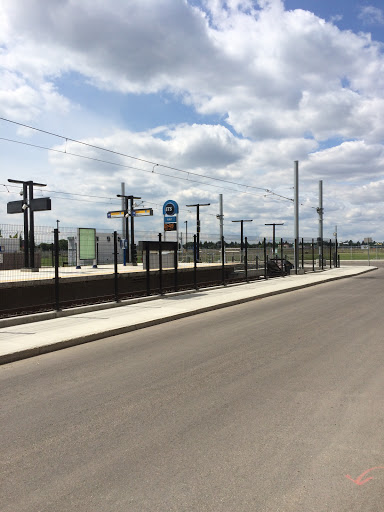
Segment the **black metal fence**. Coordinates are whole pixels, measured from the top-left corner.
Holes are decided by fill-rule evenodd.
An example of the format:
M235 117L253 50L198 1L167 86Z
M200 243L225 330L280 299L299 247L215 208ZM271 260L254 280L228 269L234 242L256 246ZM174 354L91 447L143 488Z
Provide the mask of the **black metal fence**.
M182 246L176 242L168 242L162 239L162 235L150 236L138 245L138 266L126 265L123 242L117 232L99 234L94 260L79 260L74 234L61 229L51 229L36 235L36 249L33 268L26 268L22 240L16 237L0 238L0 317L4 317L71 308L82 305L110 302L120 302L126 299L154 295L161 295L171 292L244 282L283 276L293 273L314 272L339 265L336 240L298 240L245 239L243 245L226 241L223 237L215 247L205 248L202 243L198 252L196 237ZM299 257L298 267L294 269L295 254Z

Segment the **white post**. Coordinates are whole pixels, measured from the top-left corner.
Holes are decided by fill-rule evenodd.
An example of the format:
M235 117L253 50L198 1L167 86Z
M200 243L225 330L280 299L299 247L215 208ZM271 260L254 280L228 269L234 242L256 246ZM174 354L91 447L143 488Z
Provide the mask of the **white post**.
M221 194L219 194L219 199L220 211L219 215L220 227L220 245L221 245L223 238L223 216L224 218L223 211L223 195ZM220 260L222 264L221 258L222 250L220 254ZM224 260L225 258L225 252L224 254Z
M299 177L298 175L299 171L298 166L299 162L295 160L294 165L294 232L295 244L294 248L295 252L294 257L295 272L297 275L299 264L299 180L298 182Z

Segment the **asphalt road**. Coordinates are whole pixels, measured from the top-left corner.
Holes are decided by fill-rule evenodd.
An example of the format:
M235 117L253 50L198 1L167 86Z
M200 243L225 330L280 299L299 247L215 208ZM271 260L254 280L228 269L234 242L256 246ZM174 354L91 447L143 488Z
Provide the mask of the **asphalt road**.
M102 512L171 511L302 512L379 512L384 510L384 300L384 268L367 274L184 319L0 367L0 511L5 512Z

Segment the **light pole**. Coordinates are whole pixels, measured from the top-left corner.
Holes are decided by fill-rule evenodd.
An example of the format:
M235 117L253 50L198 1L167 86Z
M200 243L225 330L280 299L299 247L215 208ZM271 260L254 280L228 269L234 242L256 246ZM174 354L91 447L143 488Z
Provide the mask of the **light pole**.
M278 225L284 225L284 223L267 223L264 225L268 226L272 225L273 227L273 255L275 255L275 226Z
M241 226L241 262L243 262L243 252L244 248L243 237L243 223L246 222L250 222L254 221L252 219L248 220L240 219L242 220L234 220L231 222L240 222Z
M196 241L197 239L196 256L196 260L198 261L200 260L199 255L200 234L200 219L199 214L200 210L200 206L209 206L210 204L211 203L208 203L204 204L199 204L185 205L188 207L196 207L197 221L197 236Z

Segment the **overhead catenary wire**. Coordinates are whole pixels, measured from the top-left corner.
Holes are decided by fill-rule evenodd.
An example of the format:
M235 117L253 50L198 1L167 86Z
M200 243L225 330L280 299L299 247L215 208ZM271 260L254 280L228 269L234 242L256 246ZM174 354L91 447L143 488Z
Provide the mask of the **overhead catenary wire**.
M93 157L82 155L75 153L69 152L34 144L7 138L0 137L0 140L20 144L39 149L43 149L49 151L65 155L72 156L84 159L128 169L136 170L152 174L157 174L161 176L172 177L170 178L186 181L200 185L208 186L237 193L238 194L245 194L257 197L260 197L261 194L253 194L245 190L243 191L235 190L232 188L212 184L168 174L149 170L127 165L128 164L119 163ZM274 197L267 196L271 199L275 199L280 198L292 201L292 199L270 192L265 189L260 189L269 193ZM264 193L262 196L267 197Z
M171 176L163 173L155 173L153 169L157 166L183 173L188 175L188 181L194 181L189 179L190 175L243 187L262 191L285 200L293 201L293 199L277 193L267 188L259 187L236 182L222 178L214 177L170 166L130 155L106 148L94 145L86 142L73 139L69 137L18 122L2 117L0 117L0 120L10 123L42 133L59 138L65 141L65 151L56 150L54 149L5 138L0 138L0 140L4 140L42 149L60 152L66 154L79 157L88 158L78 154L70 153L67 150L67 142L69 141L95 149L108 152L123 157L133 159L153 166L152 172L130 166L123 166L128 168L159 174L166 176ZM109 163L115 165L122 165L111 162L105 161L103 163ZM94 158L94 160L102 162L103 160ZM171 177L175 178L176 176L172 175Z

